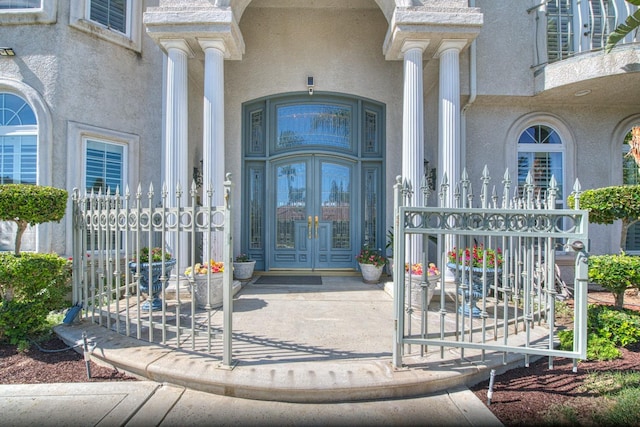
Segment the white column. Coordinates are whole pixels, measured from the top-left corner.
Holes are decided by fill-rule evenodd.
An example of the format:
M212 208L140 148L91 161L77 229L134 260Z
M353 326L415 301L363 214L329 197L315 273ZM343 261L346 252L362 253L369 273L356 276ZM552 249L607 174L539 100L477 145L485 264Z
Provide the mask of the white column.
M163 45L167 52L166 89L166 114L164 120L165 131L164 158L164 175L163 180L168 190L168 199L170 206L175 206L175 196L178 182L183 192L179 202L183 207L186 203L190 182L187 154L188 150L188 67L187 62L192 53L185 40L180 39L162 40ZM187 235L181 236L179 242L174 233L169 233L167 237L167 243L173 253L180 261L180 265L185 265L188 259Z
M203 202L208 203L207 190L211 187L213 191L213 206L223 205L224 201L225 161L224 136L224 62L225 50L224 41L217 39L198 39L205 54L204 85L203 134ZM204 249L211 247L211 253L202 255L205 260L210 259L221 260L223 256L222 233L215 233L211 236L205 236ZM211 238L211 245L207 242L206 238Z
M412 202L413 206L423 206L423 195L419 189L422 180L424 165L424 116L423 71L423 53L429 42L425 40L406 40L402 48L404 63L403 119L402 148L402 173L403 177L410 180L414 189ZM411 262L418 262L422 255L422 240L414 237L410 250ZM404 265L400 260L399 266Z
M438 175L440 180L446 172L450 186L445 206L453 207L453 200L454 186L459 181L461 172L460 167L460 154L461 150L460 143L460 89L459 66L459 55L461 50L466 44L466 40L444 40L436 54L440 59L439 102L439 160Z
M439 150L438 181L439 185L444 173L448 176L449 188L446 200L444 200L445 206L454 207L454 198L455 186L458 182L461 174L460 167L460 117L461 113L460 106L459 59L460 50L466 45L466 40L443 40L436 54L440 59L439 100ZM449 252L455 245L453 236L449 236L444 243L444 251ZM453 274L443 266L446 280L453 280Z

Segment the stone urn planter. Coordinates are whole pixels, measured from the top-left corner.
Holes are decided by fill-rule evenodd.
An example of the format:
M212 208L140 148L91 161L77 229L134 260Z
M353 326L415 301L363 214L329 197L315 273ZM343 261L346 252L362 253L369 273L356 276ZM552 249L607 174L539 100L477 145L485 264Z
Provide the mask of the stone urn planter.
M411 304L413 308L422 309L422 295L423 289L426 293L425 310L427 309L433 297L435 289L440 280L441 276L440 274L434 275L428 275L426 284L422 282L422 275L406 274L405 281L406 290L410 282L411 290Z
M359 264L363 279L363 283L374 284L379 283L379 281L383 271L384 265L377 266L372 264L365 264L361 263Z
M477 300L485 297L489 294L490 288L494 282L494 277L496 273L500 273L501 269L486 269L486 288L483 285L483 268L465 266L458 264L448 263L447 266L455 276L459 274L461 278L461 282L464 286L457 293L463 295L466 301L465 305L460 307L458 311L466 316L470 315L475 318L481 317L481 310L477 306ZM468 302L471 297L471 306L470 308ZM486 294L483 292L483 288L486 289ZM471 277L471 283L468 282Z
M223 273L211 273L211 278L209 283L207 274L198 274L194 276L187 276L192 286L192 295L195 300L197 308L206 309L208 303L212 309L223 307L223 296L224 292L223 287ZM232 295L235 295L242 287L240 281L232 281Z
M210 283L208 279L210 275L206 274L198 274L189 278L189 280L193 286L193 290L192 294L196 302L197 308L206 308L208 303L213 308L221 307L223 303L223 273L212 273L210 276Z
M233 274L234 278L241 281L248 281L252 278L256 262L254 259L250 261L242 262L233 261L233 269L234 267Z
M134 262L129 262L129 268L133 274L137 273L139 268L140 277L138 283L138 287L140 292L151 297L151 304L148 297L141 305L141 309L145 311L154 310L161 310L163 306L163 302L160 296L162 291L163 283L160 279L162 275L163 261L158 262L142 262L138 263ZM172 270L176 263L176 259L171 259L164 262L165 275L168 279ZM151 291L149 285L150 273L151 275Z

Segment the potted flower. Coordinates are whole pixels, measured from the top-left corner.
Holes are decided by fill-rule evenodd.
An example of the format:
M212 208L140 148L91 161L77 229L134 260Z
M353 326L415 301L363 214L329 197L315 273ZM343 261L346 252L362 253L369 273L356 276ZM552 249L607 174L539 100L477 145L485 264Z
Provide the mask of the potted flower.
M206 263L197 263L192 266L186 268L184 273L193 287L193 295L197 305L200 308L207 308L208 303L213 308L221 307L223 301L223 281L224 263L211 260Z
M249 281L252 277L254 270L256 262L255 260L251 260L247 254L242 253L242 254L237 255L233 263L234 271L233 269L234 278L243 281Z
M463 267L469 268L469 267L475 271L478 269L482 269L486 258L486 263L487 271L493 272L497 268L499 271L503 261L502 252L500 248L494 250L485 248L482 244L480 245L475 245L471 248L458 249L454 247L451 251L448 252L448 262L447 267L454 269L460 269Z
M440 272L435 263L429 263L426 270L427 276L427 283L422 283L422 278L424 270L422 263L415 263L413 264L405 263L405 272L410 275L410 281L412 292L411 300L414 307L421 307L422 301L422 296L421 291L426 289L427 294L426 305L428 306L432 299L434 292L436 286L441 277Z
M471 307L460 307L459 311L474 317L480 317L481 311L475 304L475 300L486 296L494 282L494 276L496 272L500 272L503 261L502 252L500 248L495 249L486 248L482 245L475 245L471 248L458 249L454 247L448 254L448 260L447 267L456 274L458 272L462 272L462 283L468 286L471 281L471 288L458 291L463 294L465 298L473 297L473 303ZM486 280L486 288L483 282L484 277Z
M405 272L409 273L409 269L411 269L411 275L418 276L423 276L423 267L422 263L408 264L408 262L405 266ZM427 270L427 276L428 280L436 280L440 277L440 272L435 263L429 263Z
M141 309L146 311L150 310L158 310L162 309L162 301L159 297L163 287L163 282L160 276L168 277L176 263L176 261L168 251L164 250L160 247L156 247L149 249L149 247L143 247L138 254L134 256L129 264L129 268L134 275L139 275L138 285L140 292L151 296L151 304L148 299L143 302ZM151 293L149 293L149 283L151 277Z
M359 254L355 257L358 262L365 283L378 283L384 267L387 261L385 257L381 255L378 251L363 247Z

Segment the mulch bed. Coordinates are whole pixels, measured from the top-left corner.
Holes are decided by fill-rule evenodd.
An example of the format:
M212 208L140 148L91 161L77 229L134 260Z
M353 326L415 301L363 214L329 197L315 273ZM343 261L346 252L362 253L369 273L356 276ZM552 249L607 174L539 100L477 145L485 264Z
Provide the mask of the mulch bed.
M68 349L66 343L55 337L38 344L44 351L39 350L36 345L31 345L27 351L19 352L15 346L0 342L0 384L26 384L49 383L96 382L107 381L133 381L137 379L115 369L98 365L90 360L89 365L91 377L88 377L87 365L82 354L72 349ZM67 349L63 351L54 350Z

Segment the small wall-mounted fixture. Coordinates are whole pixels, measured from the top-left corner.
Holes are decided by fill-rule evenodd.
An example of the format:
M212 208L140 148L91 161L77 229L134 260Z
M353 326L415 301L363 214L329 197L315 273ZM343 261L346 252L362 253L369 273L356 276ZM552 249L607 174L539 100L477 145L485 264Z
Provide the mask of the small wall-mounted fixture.
M307 79L307 84L309 95L313 95L314 89L314 77L312 76L308 76Z
M15 51L10 47L0 47L0 56L15 56Z
M434 191L436 187L436 168L430 168L428 160L424 159L423 162L424 171L423 169L424 178L424 182L430 190Z

